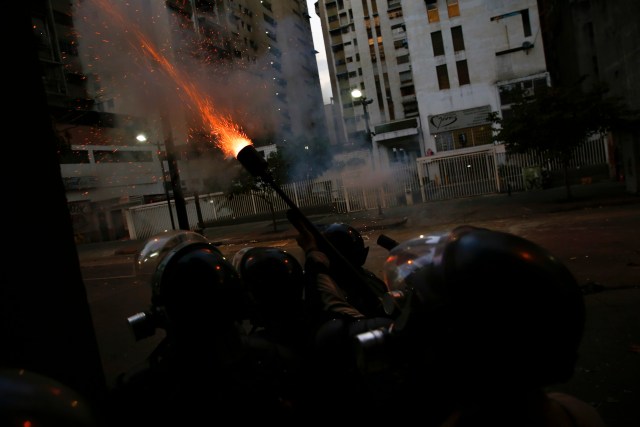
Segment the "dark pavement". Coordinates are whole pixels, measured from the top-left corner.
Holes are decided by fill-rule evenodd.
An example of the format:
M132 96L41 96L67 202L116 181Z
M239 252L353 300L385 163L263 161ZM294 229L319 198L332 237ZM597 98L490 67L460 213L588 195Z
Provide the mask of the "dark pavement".
M601 182L572 186L573 200L567 201L564 187L542 190L423 203L384 210L381 218L376 210L346 214L310 216L310 220L317 224L348 222L369 237L370 258L379 265L385 254L371 241L382 232L399 241L419 234L450 229L457 225L470 224L508 231L530 239L548 249L566 263L584 289L587 308L587 324L575 376L571 381L554 389L568 392L590 403L598 409L609 427L640 426L640 196L628 193L622 183ZM247 245L262 244L290 239L298 233L287 221L278 221L275 233L270 221L207 228L202 232L209 240L231 251ZM113 262L128 262L142 246L141 240L78 245L80 264L99 264Z
M347 222L361 231L384 230L394 229L399 226L407 226L421 232L447 228L448 226L496 220L506 220L517 221L534 215L600 208L604 206L623 206L640 203L640 195L627 193L623 183L611 182L600 182L587 185L572 185L572 200L566 201L566 191L564 187L507 194L497 194L449 200L421 203L393 208L384 208L382 218L375 210L338 214L312 215L308 217L314 224L329 224L335 222ZM270 220L250 223L239 222L238 224L206 228L203 233L211 242L222 245L275 241L294 237L297 233L294 227L287 220L278 220L276 232ZM141 248L144 240L122 240L110 242L82 244L78 246L79 257L82 262L117 255L133 255Z

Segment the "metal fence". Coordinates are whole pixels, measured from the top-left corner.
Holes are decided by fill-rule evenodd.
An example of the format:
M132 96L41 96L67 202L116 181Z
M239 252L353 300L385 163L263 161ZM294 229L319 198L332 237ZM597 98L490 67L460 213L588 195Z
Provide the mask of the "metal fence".
M563 165L559 159L550 159L538 154L529 154L507 153L504 145L474 147L464 152L451 155L442 154L418 159L418 173L421 186L422 201L440 200L509 191L523 191L542 187L545 176L562 175ZM596 166L606 169L609 162L606 137L601 134L584 143L576 149L569 165L571 172Z
M443 153L418 159L414 164L393 164L375 175L384 177L380 180L372 181L365 178L356 179L353 175L324 180L308 180L282 185L281 189L303 212L335 212L344 213L395 207L410 204L510 191L520 191L540 187L543 172L560 172L563 168L559 161L529 154L507 154L503 145L491 145L472 148L464 152L452 154ZM243 221L259 218L271 218L272 208L275 213L283 214L289 207L274 191L269 189L264 192L252 192L231 197L219 192L184 198L191 229L234 221ZM143 239L172 228L167 201L128 208L126 215L126 223L131 239ZM590 140L577 149L570 166L573 170L589 166L606 166L608 162L606 137L601 136ZM173 218L177 218L175 204L171 203Z

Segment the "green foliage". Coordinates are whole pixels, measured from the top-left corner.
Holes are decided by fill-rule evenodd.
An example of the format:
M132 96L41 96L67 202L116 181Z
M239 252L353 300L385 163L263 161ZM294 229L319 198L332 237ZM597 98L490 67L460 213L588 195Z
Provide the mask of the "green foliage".
M286 144L277 146L277 150L271 153L267 159L270 174L276 184L280 186L284 184L305 179L312 179L318 177L327 169L332 157L328 142L317 137L301 136ZM230 195L247 193L251 190L260 193L271 193L269 186L260 178L255 178L241 167L228 191Z
M227 192L231 198L235 195L246 194L252 191L265 198L266 193L270 193L271 189L268 183L265 182L262 178L253 176L244 167L238 167L236 175L227 191ZM266 160L269 164L269 170L271 175L274 179L274 182L279 185L280 183L278 178L281 172L277 170L274 164L278 162L275 158L274 153Z
M589 137L595 134L608 131L624 122L630 114L619 99L605 97L607 90L605 86L599 86L584 94L577 88L547 88L537 89L534 97L528 97L521 91L514 94L516 100L506 117L500 117L497 112L491 113L490 119L494 125L494 140L505 144L509 151L522 153L531 152L541 153L548 157L560 158L565 166L571 160L574 150Z
M290 181L297 181L307 179L313 179L319 176L329 167L332 157L327 140L311 135L302 135L296 137L294 141L278 149L282 151L287 163L287 176Z
M269 206L271 212L273 231L277 231L277 224L273 202L273 198L277 197L274 193L270 185L260 177L255 177L248 172L245 168L241 167L232 182L230 187L227 192L229 198L231 199L235 196L252 192L257 196L266 201ZM286 168L285 163L282 158L281 153L276 152L272 152L267 159L269 165L268 169L274 183L279 186L283 183L283 174Z
M286 148L282 147L277 147L277 151L271 153L268 158L269 168L274 181L279 185L290 182L291 161L287 154Z
M576 148L593 135L623 127L634 121L634 115L622 102L619 98L607 97L607 88L603 85L598 85L588 92L583 92L577 87L536 88L535 96L526 96L521 90L513 93L515 101L503 118L496 112L490 114L490 119L493 124L494 141L505 144L508 152L541 154L546 157L560 159L564 167L565 183L567 190L567 198L571 199L571 193L568 174L568 167Z

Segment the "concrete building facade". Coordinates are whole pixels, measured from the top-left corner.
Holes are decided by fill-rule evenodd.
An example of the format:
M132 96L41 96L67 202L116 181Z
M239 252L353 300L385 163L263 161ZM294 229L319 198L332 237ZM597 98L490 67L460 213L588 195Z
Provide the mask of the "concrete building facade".
M608 95L623 100L630 109L638 112L639 88L637 72L640 67L640 3L633 0L566 0L558 1L536 0L420 0L321 0L316 3L316 10L321 19L334 97L334 108L342 111L345 146L361 145L370 146L376 167L385 167L397 162L412 162L424 156L446 156L473 151L475 147L492 143L488 112L507 114L512 101L511 90L518 88L532 94L542 85L571 86L579 83L584 92L603 82L611 89ZM640 186L640 132L637 123L626 128L611 130L607 152L610 163L610 177L625 181L630 192L637 193ZM364 98L354 99L351 93L355 88L364 94Z
M90 2L54 0L38 0L29 5L35 34L39 41L39 53L50 109L59 137L57 141L69 204L79 241L111 240L125 236L123 216L128 206L153 201L210 190L230 175L210 161L223 161L221 152L211 141L212 134L202 130L200 112L190 106L184 106L180 97L167 93L181 91L192 82L204 99L211 100L217 111L232 118L265 154L282 144L294 143L300 135L326 136L322 97L306 2L299 0L276 1L240 0L165 1L141 0L124 4L102 1ZM160 57L184 69L187 82L174 82L156 77L163 71ZM157 50L158 56L146 55L144 50ZM145 133L145 143L135 139Z
M517 85L533 92L537 86L549 84L537 4L535 0L494 1L490 0L437 0L415 1L383 0L324 0L317 3L317 10L321 18L334 96L343 113L346 140L351 144L366 140L369 127L375 164L381 168L396 162L414 162L416 158L492 143L489 113L509 108L509 91ZM352 89L359 89L364 95L364 100L352 97Z

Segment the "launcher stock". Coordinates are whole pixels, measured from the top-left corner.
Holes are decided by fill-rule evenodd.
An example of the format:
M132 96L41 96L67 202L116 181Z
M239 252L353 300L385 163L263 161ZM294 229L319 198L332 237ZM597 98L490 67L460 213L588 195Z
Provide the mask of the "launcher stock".
M356 307L366 315L375 315L375 312L365 312L367 307L377 307L381 305L381 298L385 291L374 286L365 273L355 266L336 249L319 230L302 212L299 208L274 181L268 169L268 164L252 145L248 145L238 152L237 158L244 167L255 177L259 177L273 189L289 207L287 217L291 224L300 232L304 232L305 229L312 234L319 249L326 254L331 263L334 274L340 274L340 277L336 277L336 281L347 293L365 301L364 307Z

